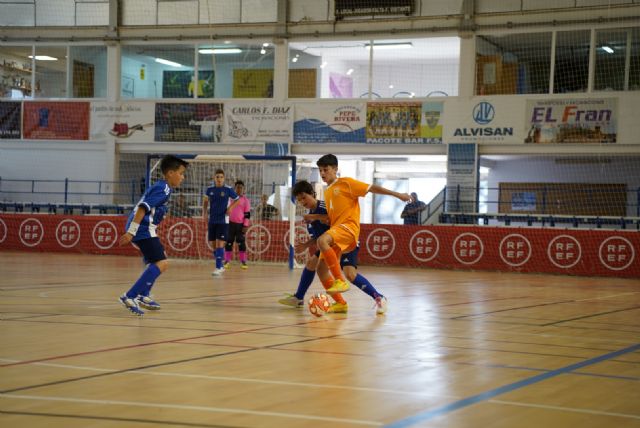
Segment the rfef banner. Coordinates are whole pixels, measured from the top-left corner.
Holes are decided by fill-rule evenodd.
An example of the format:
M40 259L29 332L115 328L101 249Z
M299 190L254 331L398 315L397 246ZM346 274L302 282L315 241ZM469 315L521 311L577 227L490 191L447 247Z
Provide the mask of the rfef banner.
M240 101L236 102L225 102L224 142L238 142L291 142L292 136L293 109L291 105L280 104L267 101Z
M114 137L123 142L146 142L150 143L154 141L154 117L155 103L151 102L122 102L118 103L100 102L91 102L91 140L99 140Z
M90 102L24 102L23 129L24 139L68 140L88 140L89 136L90 110Z
M640 278L640 234L636 231L610 230L594 230L476 226L425 226L365 224L361 228L359 259L362 264L398 266L421 268L489 270L495 271ZM110 254L139 256L139 252L132 246L120 247L117 242L124 229L127 216L68 216L64 215L0 213L0 251L24 251ZM212 250L208 243L205 223L199 218L170 217L160 225L158 234L169 257L209 257ZM288 256L289 223L281 221L270 221L252 225L246 233L248 260L260 259L285 264ZM295 233L306 238L306 229L300 224ZM296 257L304 256L301 251Z
M21 139L21 102L0 102L0 139Z
M295 106L294 143L365 143L366 104L355 102L327 103L300 103Z
M526 122L527 132L524 142L537 144L550 143L617 143L617 98L569 99L562 99L526 100Z

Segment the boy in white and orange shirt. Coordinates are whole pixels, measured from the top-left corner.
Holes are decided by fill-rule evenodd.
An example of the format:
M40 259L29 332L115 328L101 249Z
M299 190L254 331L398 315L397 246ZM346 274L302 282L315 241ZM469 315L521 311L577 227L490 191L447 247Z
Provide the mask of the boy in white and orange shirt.
M319 168L319 172L322 179L328 186L324 192L324 199L329 219L330 229L317 239L317 245L321 252L320 259L325 261L334 279L332 287L326 291L331 294L349 291L349 285L344 279L339 262L341 253L352 251L356 246L359 239L360 229L360 214L359 197L363 197L369 192L377 194L393 196L405 202L413 200L410 194L396 192L374 184L365 183L348 177L338 178L337 174L338 168L338 161L335 155L328 154L321 157L316 163Z

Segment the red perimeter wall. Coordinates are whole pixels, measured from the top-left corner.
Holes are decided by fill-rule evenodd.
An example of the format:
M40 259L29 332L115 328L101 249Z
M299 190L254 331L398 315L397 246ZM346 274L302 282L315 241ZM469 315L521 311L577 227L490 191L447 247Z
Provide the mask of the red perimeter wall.
M362 225L359 259L361 264L456 269L491 270L595 276L613 276L640 279L640 232L619 230L580 230L477 226L436 226ZM130 246L124 248L118 247L117 240L125 226L126 216L69 216L42 214L12 214L0 214L0 250L109 254L138 256L137 250ZM176 257L210 257L211 252L206 241L206 227L201 219L181 218L169 218L162 223L159 233L168 255ZM281 222L267 222L251 227L247 234L247 243L250 256L260 252L265 260L285 262L287 258L288 224ZM302 226L297 226L296 235L306 236L306 229Z

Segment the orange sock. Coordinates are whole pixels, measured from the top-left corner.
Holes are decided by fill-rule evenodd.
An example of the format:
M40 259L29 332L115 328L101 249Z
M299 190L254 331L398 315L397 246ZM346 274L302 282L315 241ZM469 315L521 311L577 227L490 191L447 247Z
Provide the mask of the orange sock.
M343 304L346 304L346 302L340 293L337 293L331 296L337 303ZM322 281L322 284L325 289L326 290L330 288L333 284L333 279L330 277L325 280Z
M344 279L336 253L333 248L322 252L322 255L330 271L335 279L339 279L344 281Z

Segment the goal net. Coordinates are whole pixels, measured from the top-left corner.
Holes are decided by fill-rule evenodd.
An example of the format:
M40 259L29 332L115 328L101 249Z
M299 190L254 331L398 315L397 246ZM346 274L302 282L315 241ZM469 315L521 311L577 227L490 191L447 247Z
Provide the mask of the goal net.
M237 181L244 182L244 195L250 202L250 224L244 235L247 255L250 262L288 263L290 268L295 267L294 247L296 228L296 213L290 190L296 176L296 161L294 156L218 156L199 155L184 157L189 163L184 182L171 194L169 214L161 223L160 235L168 255L173 258L196 259L208 260L212 258L212 253L214 249L207 239L207 229L208 219L202 218L203 200L206 189L213 185L213 179L217 170L222 169L225 174L225 185L234 188ZM159 166L161 156L149 156L148 161L148 183L152 184L161 178ZM232 263L237 263L239 248L236 242L233 249L234 256Z

